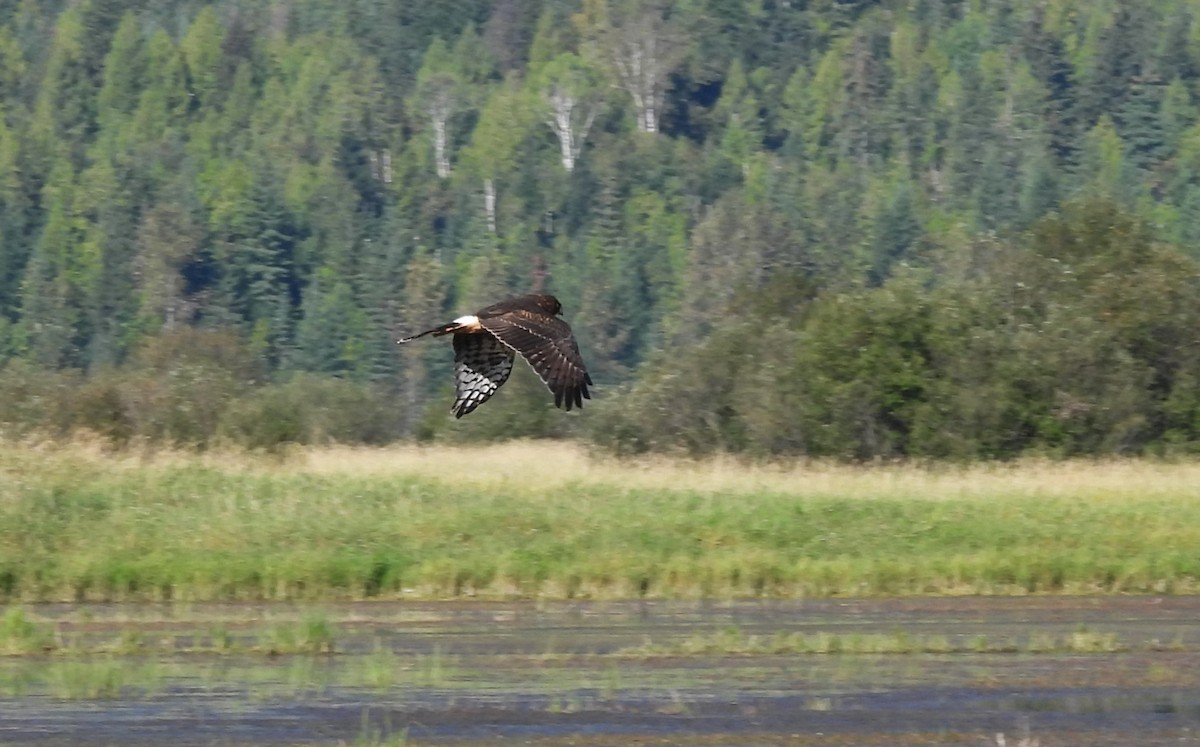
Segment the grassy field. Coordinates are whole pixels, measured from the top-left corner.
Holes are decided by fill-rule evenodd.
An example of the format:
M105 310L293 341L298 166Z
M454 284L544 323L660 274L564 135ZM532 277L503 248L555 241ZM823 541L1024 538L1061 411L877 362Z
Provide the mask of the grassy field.
M506 597L593 598L1156 592L1200 592L1200 464L1043 462L965 467L791 465L755 466L729 461L606 462L566 444L528 443L476 448L319 449L270 458L241 454L111 453L83 444L51 447L0 443L0 599L8 601Z

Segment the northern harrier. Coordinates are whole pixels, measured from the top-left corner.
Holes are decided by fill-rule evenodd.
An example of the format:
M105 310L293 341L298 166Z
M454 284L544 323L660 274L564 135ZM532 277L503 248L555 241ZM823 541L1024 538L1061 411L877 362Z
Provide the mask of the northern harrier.
M506 300L440 326L396 341L406 343L427 335L440 336L452 334L455 354L455 375L456 397L452 410L457 418L469 413L492 396L509 377L516 352L521 355L553 393L556 406L570 411L573 406L582 407L582 400L590 397L588 386L593 384L584 364L577 344L567 323L558 317L562 309L560 302L552 295L532 294Z

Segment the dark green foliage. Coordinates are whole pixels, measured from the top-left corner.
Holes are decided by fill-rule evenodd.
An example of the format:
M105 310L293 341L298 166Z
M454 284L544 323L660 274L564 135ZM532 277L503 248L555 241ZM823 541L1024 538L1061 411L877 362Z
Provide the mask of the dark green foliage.
M303 319L297 334L296 363L300 369L342 375L359 375L366 372L367 359L363 344L365 334L366 318L354 299L351 288L343 281L338 280L332 271L324 267L314 280L314 287L307 292Z
M518 410L459 430L445 426L443 401L451 363L445 346L398 351L393 339L539 283L562 298L603 399L624 386L638 405L614 402L593 432L618 447L880 456L1009 456L1029 449L1068 454L1193 448L1197 435L1192 313L1200 231L1200 129L1195 125L1200 56L1185 3L799 3L470 0L432 4L315 0L234 8L201 0L166 5L120 0L16 4L0 14L0 363L29 385L37 375L81 389L87 407L13 409L12 422L51 432L78 427L123 439L153 435L203 445L218 432L219 412L185 414L174 379L149 373L137 352L200 329L225 335L257 365L253 382L290 381L302 370L397 404L395 425L335 437L570 435L575 421L554 422L538 386L511 384ZM255 444L313 438L283 390L265 389L225 430ZM247 381L194 365L196 397L226 404ZM782 287L798 288L796 298L749 303ZM1088 247L1088 262L1051 254L1079 245ZM645 77L629 77L630 54L640 51ZM1079 198L1106 200L1103 208L1061 206Z
M381 393L370 387L342 380L299 374L284 384L272 385L254 390L234 400L223 413L220 420L219 435L230 442L251 448L274 449L288 444L354 443L383 444L398 437L399 413L394 405L387 408L380 407Z
M1069 205L1063 216L1045 219L1019 240L979 243L965 256L946 255L936 261L937 273L910 272L897 275L878 288L820 295L784 324L772 310L743 307L698 344L680 348L648 369L619 405L610 406L596 426L594 438L618 451L679 448L693 453L718 450L804 453L860 459L887 457L1005 458L1032 451L1061 455L1132 453L1192 446L1198 440L1196 380L1200 375L1200 265L1174 249L1155 242L1146 226L1103 201Z

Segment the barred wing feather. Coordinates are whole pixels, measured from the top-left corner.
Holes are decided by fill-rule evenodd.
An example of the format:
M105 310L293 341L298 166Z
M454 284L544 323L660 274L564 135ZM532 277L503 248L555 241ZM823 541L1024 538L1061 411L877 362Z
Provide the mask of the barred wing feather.
M502 343L521 355L529 364L554 395L556 406L570 410L574 407L582 407L583 398L591 399L588 387L593 383L585 367L577 344L567 323L555 317L519 309L501 316L480 319L482 327Z
M457 419L471 412L493 395L511 374L515 353L491 335L484 333L471 334L454 334L453 341L455 356L455 377L456 399L452 408Z

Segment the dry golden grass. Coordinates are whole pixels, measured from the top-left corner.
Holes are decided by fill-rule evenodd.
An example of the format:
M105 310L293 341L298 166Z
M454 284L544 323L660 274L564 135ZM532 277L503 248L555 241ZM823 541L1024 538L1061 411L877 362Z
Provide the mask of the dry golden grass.
M399 446L380 448L334 446L291 449L285 454L264 455L235 450L210 450L202 453L148 447L113 450L100 441L78 439L68 443L0 443L0 477L24 472L46 473L48 464L87 465L108 473L159 467L202 466L237 472L281 472L333 477L342 474L379 478L409 477L429 480L456 488L497 489L520 494L595 484L635 490L673 490L737 495L766 494L846 498L903 498L965 500L1000 495L1014 496L1081 497L1094 502L1122 498L1200 498L1200 461L1104 460L1076 461L1027 460L968 465L890 464L850 465L804 459L757 462L722 456L701 460L664 458L614 459L592 453L573 442L520 441L472 446Z
M235 449L198 452L145 446L113 450L100 441L80 438L70 442L0 443L0 476L46 471L48 463L87 465L107 471L143 470L156 467L202 466L233 472L282 473L328 476L347 475L382 478L411 477L457 487L542 492L588 484L630 489L737 494L772 494L849 499L890 498L952 499L987 498L997 494L1098 499L1132 497L1200 498L1200 462L1160 461L1133 459L1055 461L1039 459L966 465L894 463L856 465L801 459L758 462L722 456L699 460L665 457L618 459L595 454L574 442L524 441L462 446L399 445L382 448L344 446L298 447L282 454L262 455Z
M1085 496L1092 499L1138 496L1200 497L1200 463L1174 463L1139 460L1068 461L1028 460L1005 464L991 463L966 466L901 464L851 465L803 460L758 463L726 457L690 460L661 457L620 460L594 456L574 442L520 442L477 446L401 446L385 448L329 447L299 451L281 468L326 475L414 476L457 486L519 488L526 485L539 492L581 484L604 485L633 489L746 494L771 493L814 497L958 499L1009 494L1056 497Z

